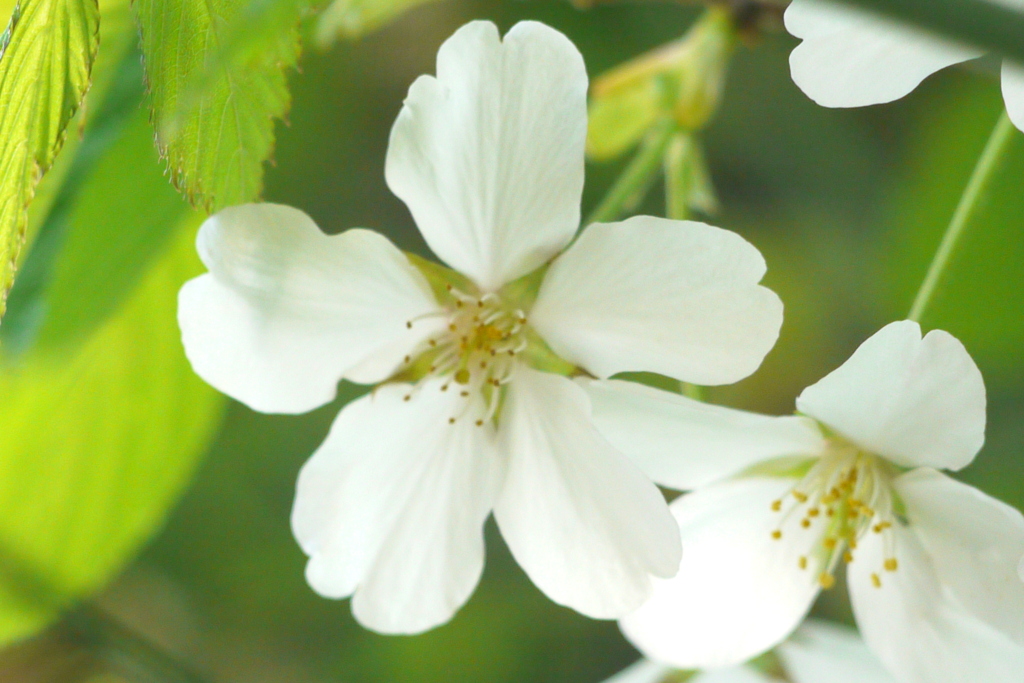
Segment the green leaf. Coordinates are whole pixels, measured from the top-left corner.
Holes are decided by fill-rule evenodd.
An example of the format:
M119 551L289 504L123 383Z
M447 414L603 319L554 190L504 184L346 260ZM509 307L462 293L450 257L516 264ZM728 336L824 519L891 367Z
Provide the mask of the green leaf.
M223 398L194 375L182 351L175 315L177 291L186 279L201 270L192 243L196 220L190 219L123 307L72 354L31 354L19 368L0 373L0 394L5 398L0 417L0 564L0 644L25 636L46 625L61 609L97 590L121 569L160 524L189 479L221 413Z
M335 0L321 13L316 32L316 41L322 47L328 47L339 35L349 38L356 38L382 27L413 8L432 0Z
M211 210L256 199L262 191L263 164L271 155L274 142L274 120L285 115L290 102L284 69L295 64L298 54L298 34L295 26L283 31L255 31L262 39L257 46L236 38L248 4L243 0L136 0L134 7L142 38L142 49L159 149L166 158L172 181L193 203Z
M8 359L25 352L36 342L46 349L74 344L94 329L126 299L188 209L163 176L153 145L146 113L140 106L143 97L139 54L131 49L121 61L121 67L106 100L91 119L72 165L11 292L8 315L0 334L0 341Z
M1010 149L1003 155L985 195L987 199L971 215L958 248L946 270L921 321L925 328L942 328L960 338L980 366L990 388L1017 386L1024 378L1024 366L1020 361L1020 351L1024 346L1024 318L1021 314L1020 294L1024 286L1024 194L1021 190L1021 179L1024 175L1024 135L1015 131ZM1003 105L997 89L984 84L958 87L946 100L932 103L924 110L932 124L917 126L918 134L912 142L908 182L900 183L892 231L885 249L888 280L893 297L891 308L893 318L904 318Z
M7 294L12 284L27 225L27 209L40 179L53 163L63 141L66 128L89 87L91 70L98 46L99 12L96 0L25 0L16 6L7 30L0 39L0 317L4 312Z

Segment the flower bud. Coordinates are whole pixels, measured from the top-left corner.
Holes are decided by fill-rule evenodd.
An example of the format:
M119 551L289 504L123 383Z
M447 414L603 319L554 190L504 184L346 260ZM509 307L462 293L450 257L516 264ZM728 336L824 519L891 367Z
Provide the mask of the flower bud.
M592 159L605 159L615 157L633 146L655 122L667 113L684 130L694 131L704 127L719 107L728 65L735 41L737 29L730 12L719 8L710 8L683 38L639 57L610 71L595 81L592 90L587 150Z

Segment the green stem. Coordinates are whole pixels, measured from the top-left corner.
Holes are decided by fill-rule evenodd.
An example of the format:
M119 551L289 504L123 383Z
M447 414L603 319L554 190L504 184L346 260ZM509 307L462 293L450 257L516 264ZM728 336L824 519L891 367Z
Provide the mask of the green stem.
M1009 147L1009 143L1013 138L1015 129L1004 110L975 167L921 286L912 305L908 319L919 322L931 300L940 281L965 231L966 226L983 198L1000 160Z
M87 606L82 606L67 614L63 621L65 628L111 667L137 680L155 683L207 683L204 679L186 665L104 612Z
M677 181L679 158L672 158L680 152L678 148L686 142L677 130L670 138L666 148L666 153L664 157L665 169L665 187L666 217L675 220L686 220L690 217L686 198L687 193L685 188L675 186L673 181ZM679 381L679 392L688 397L700 401L705 401L705 394L704 387L683 381ZM672 169L670 165L674 165L678 168Z
M654 127L643 142L640 149L597 207L584 222L584 225L615 220L633 204L638 201L638 196L642 194L661 167L664 154L676 131L675 123L670 119L665 119Z

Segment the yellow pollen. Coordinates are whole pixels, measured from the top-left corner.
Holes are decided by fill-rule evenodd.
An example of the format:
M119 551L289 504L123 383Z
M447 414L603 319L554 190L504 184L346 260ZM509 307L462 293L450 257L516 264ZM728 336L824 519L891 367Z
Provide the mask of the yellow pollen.
M806 529L810 527L811 525L811 520L806 518L801 521L801 526Z
M807 513L808 517L817 517L820 513L820 512L819 508L811 508Z
M483 425L484 423L485 422L481 419L477 419L475 423L478 427Z
M884 565L885 570L892 572L896 571L898 567L898 563L896 558L890 558L885 560Z
M781 530L776 530L771 533L773 539L777 540L781 539L782 535L782 534Z
M877 588L881 588L882 583L880 578L877 573L872 573L871 576L872 584Z
M408 394L404 396L403 400L407 402L411 400L411 394Z
M781 510L782 505L782 501L780 500L776 500L772 502L771 507L772 510L777 512Z
M837 539L833 537L826 537L823 541L824 547L829 550L834 550L837 546Z
M808 565L808 561L807 557L803 556L801 556L798 561L799 567L802 570L806 570L806 569Z
M448 421L450 425L451 424L454 424L456 420L456 418L454 417L450 417Z
M822 573L819 577L819 583L824 590L828 590L832 588L835 584L835 579L833 575L826 573Z
M467 385L470 380L470 373L467 369L463 368L455 372L454 378L455 382L462 385Z
M844 562L848 564L852 562L854 558L852 552L848 551L846 551L843 556Z
M808 499L808 496L800 491L794 490L792 493L793 497L800 503L806 503Z

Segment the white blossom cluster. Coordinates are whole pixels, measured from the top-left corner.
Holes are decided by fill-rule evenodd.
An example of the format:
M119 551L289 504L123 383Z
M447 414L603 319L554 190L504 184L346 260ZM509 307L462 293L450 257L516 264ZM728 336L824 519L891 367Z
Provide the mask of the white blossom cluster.
M650 658L617 678L622 683L661 681L673 669L704 669L699 683L774 681L743 663L773 649L795 683L1024 681L1024 519L1019 512L943 473L969 465L984 443L986 396L981 374L961 343L944 331L923 332L914 321L892 322L863 343L848 361L799 395L796 416L765 416L717 406L614 377L624 372L648 371L697 385L731 384L753 373L776 341L784 312L777 296L759 283L767 268L758 250L737 234L701 223L643 216L579 228L587 117L587 76L581 55L565 36L537 22L520 22L502 39L493 24L473 21L440 47L436 75L416 79L392 129L385 175L442 265L406 255L376 232L357 228L329 237L298 209L265 203L232 207L209 218L198 233L198 251L209 272L185 284L179 296L179 321L191 365L212 385L260 412L300 413L330 402L341 379L373 387L344 408L299 477L291 527L308 560L309 585L328 598L352 597L353 615L366 627L387 633L417 633L448 621L475 589L484 565L483 525L491 513L519 565L551 599L594 618L619 619L625 636ZM806 42L793 54L793 77L814 98L834 107L864 104L903 95L930 71L968 56L961 48L901 41L894 68L882 64L890 29L842 10L795 0L786 25ZM843 565L863 643L842 629L803 620L820 590L832 588ZM1004 78L1007 103L1022 106L1020 75L1008 66ZM668 505L657 485L685 493Z

